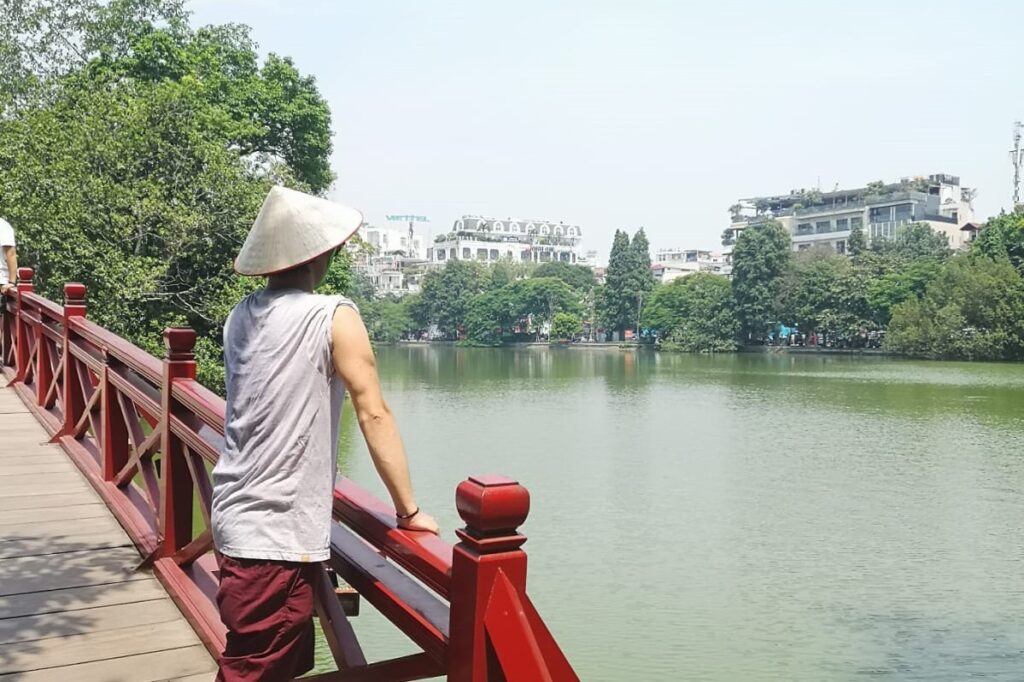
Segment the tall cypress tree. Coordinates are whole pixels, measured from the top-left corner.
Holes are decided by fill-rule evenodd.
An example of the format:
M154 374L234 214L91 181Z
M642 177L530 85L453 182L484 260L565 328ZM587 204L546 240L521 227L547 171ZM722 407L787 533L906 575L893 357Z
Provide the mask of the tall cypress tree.
M650 247L644 229L640 228L635 234L630 245L630 249L632 260L633 285L635 289L634 296L639 292L645 294L653 289L655 284L651 270L651 264Z
M625 329L630 326L635 318L636 295L634 287L635 283L635 257L631 248L628 234L620 230L616 230L610 255L605 284L598 299L600 319L606 327L620 332L620 338Z

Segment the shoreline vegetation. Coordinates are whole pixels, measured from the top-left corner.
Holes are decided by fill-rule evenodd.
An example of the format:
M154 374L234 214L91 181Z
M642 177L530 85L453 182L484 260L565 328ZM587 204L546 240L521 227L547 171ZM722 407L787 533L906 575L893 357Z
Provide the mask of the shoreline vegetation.
M917 222L903 226L894 237L868 243L859 229L850 238L848 256L824 248L792 252L789 235L779 223L768 221L742 232L733 251L733 278L698 272L661 285L652 282L647 240L641 229L631 240L625 232L616 233L605 281L599 283L587 267L554 262L533 268L507 262L487 266L471 261L453 261L424 275L422 294L381 303L391 311L391 326L370 324L375 340L383 342L404 338L439 339L465 346L500 347L568 342L571 348L595 347L594 339L612 346L633 347L639 330L640 346L671 352L713 353L751 351L887 356L934 359L1007 361L1024 359L1024 213L993 217L965 249L952 252L944 236Z
M397 340L384 342L374 342L375 345L398 347L443 347L497 349L548 349L552 348L583 351L590 350L605 350L640 351L695 354L770 353L784 354L859 355L875 357L892 357L914 359L909 356L877 348L841 348L794 346L770 346L758 345L740 346L731 351L719 352L708 352L688 351L662 347L651 344L623 342L572 342L546 341L515 341L494 345L477 345L454 341L437 340L432 341Z

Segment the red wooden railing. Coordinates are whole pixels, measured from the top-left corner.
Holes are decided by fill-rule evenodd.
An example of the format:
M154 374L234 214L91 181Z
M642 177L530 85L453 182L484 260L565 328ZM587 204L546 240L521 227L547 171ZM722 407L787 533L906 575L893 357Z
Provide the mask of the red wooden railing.
M214 602L218 575L210 531L211 470L223 441L224 401L197 382L192 329L165 330L166 357L161 361L87 319L84 285L67 283L63 307L34 293L31 268L20 268L16 292L3 311L0 360L12 386L93 485L144 556L139 568L149 565L212 654L222 651L226 635ZM515 530L527 519L530 494L516 482L497 475L464 480L456 490L457 510L466 524L455 547L434 536L397 530L393 508L344 478L335 487L330 567L422 649L422 653L368 664L330 581L327 565L317 595L317 616L340 671L306 679L357 681L406 681L441 676L456 682L559 682L579 680L526 594L526 555L521 548L526 539Z

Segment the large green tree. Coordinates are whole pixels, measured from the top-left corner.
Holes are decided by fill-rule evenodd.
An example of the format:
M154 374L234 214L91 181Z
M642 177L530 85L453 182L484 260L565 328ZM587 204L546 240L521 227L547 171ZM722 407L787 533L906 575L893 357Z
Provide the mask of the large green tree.
M717 352L735 350L739 324L734 311L730 280L726 278L708 273L694 273L655 288L644 311L644 325L658 332L663 348L694 352Z
M743 337L747 339L755 339L763 337L778 318L778 301L783 277L790 259L790 236L782 225L775 220L748 227L741 233L733 250L733 294Z
M830 249L814 249L794 254L781 285L779 314L783 320L804 330L845 334L854 333L866 325L867 309L865 298L865 282L855 270L849 259L839 255Z
M198 331L202 378L218 389L220 328L231 306L259 282L234 276L231 264L270 184L283 183L314 191L326 188L329 149L329 111L309 78L301 78L287 60L271 57L260 67L255 48L242 27L213 27L192 31L180 20L180 3L119 0L106 4L79 2L64 6L33 0L18 6L25 12L4 18L1 79L33 67L31 87L9 101L0 119L0 212L17 228L22 262L36 269L39 289L57 300L64 281L81 281L89 286L89 315L99 323L153 351L160 352L158 331L167 324L188 324ZM27 35L44 47L37 56L9 43L11 35ZM340 258L333 267L336 281L344 282L347 260ZM62 36L75 48L71 59L52 46L64 44ZM36 27L39 15L53 22ZM328 140L326 144L307 143L313 138Z
M995 260L1006 259L1024 276L1024 213L1018 211L1008 214L1002 214L988 221L978 235L971 248L972 256L986 258Z
M1009 261L984 258L973 260L960 254L946 262L938 276L929 284L924 297L911 299L894 307L886 342L890 350L916 356L992 360L1024 359L1024 280Z
M466 322L470 301L487 288L490 273L477 262L461 260L449 260L443 269L430 272L423 277L421 284L421 297L411 311L415 321L424 328L436 325L441 333L449 338L456 338Z
M927 223L911 223L900 228L892 239L877 239L872 241L872 249L904 261L908 261L920 258L929 258L942 261L952 254L945 234L936 233Z

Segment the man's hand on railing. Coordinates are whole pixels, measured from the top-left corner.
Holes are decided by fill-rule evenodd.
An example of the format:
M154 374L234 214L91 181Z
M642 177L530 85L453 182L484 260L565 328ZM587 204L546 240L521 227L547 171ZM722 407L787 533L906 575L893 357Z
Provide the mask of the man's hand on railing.
M0 286L0 294L5 295L16 291L16 286L12 283L8 283Z
M408 518L398 518L398 527L404 530L427 532L438 535L440 529L435 519L429 515L421 511L417 510L415 514Z

